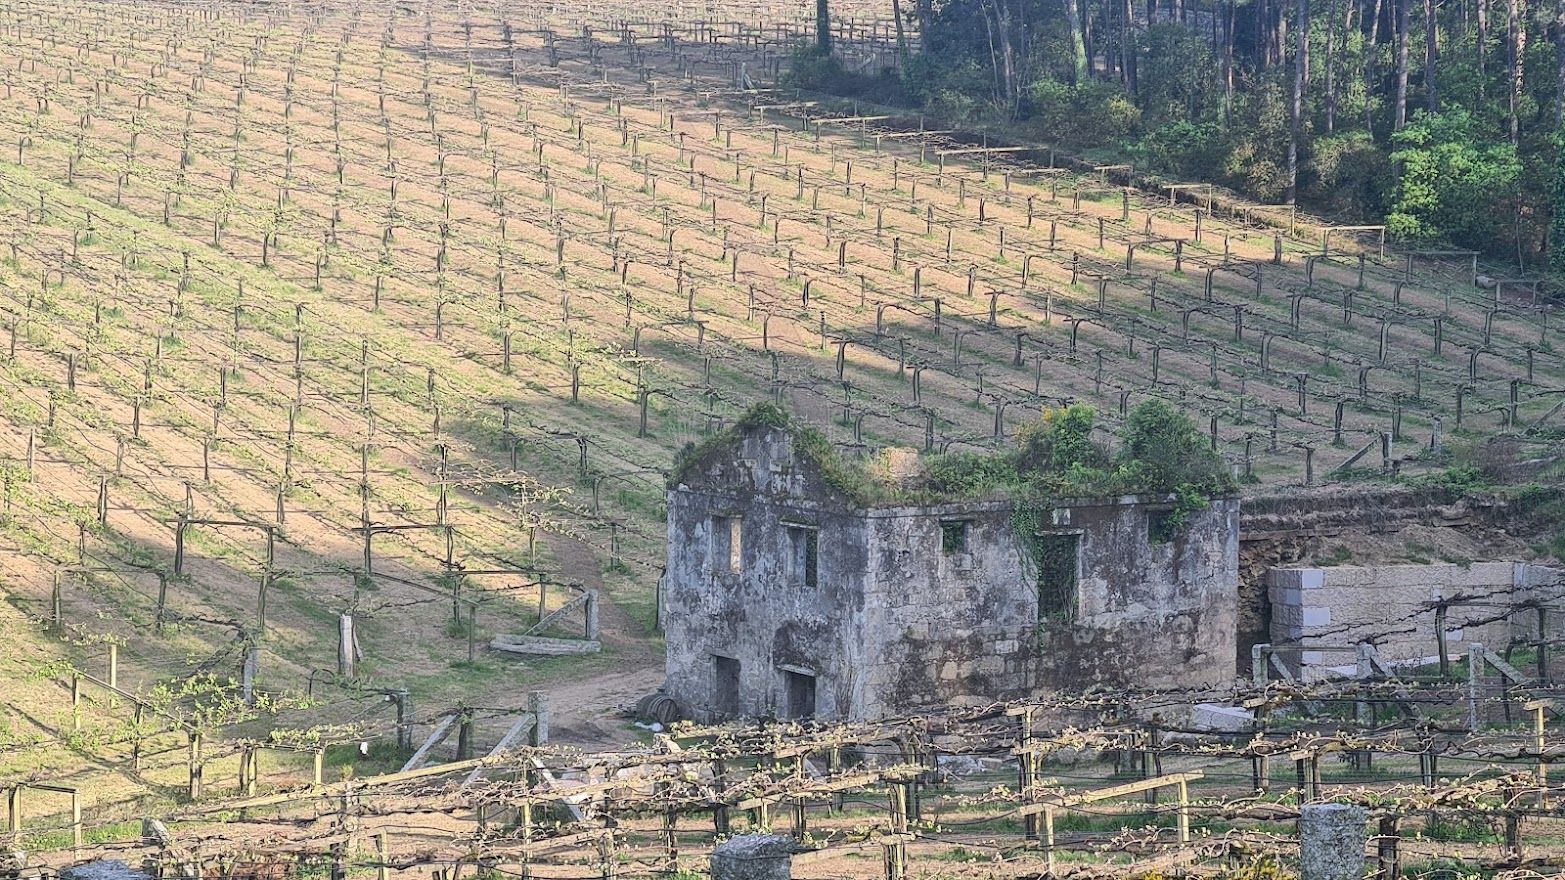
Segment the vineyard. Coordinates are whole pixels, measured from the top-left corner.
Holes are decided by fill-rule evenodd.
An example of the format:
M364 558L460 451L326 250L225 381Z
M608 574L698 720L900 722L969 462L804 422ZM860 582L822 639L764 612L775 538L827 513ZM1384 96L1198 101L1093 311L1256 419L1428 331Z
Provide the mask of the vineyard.
M812 11L798 4L179 4L0 0L6 44L0 166L0 409L4 625L0 774L12 791L79 791L103 841L151 804L177 804L198 825L214 790L255 792L261 751L276 785L313 781L312 793L247 807L212 801L229 818L341 800L338 831L294 819L238 825L211 854L237 858L246 846L349 857L380 823L431 824L431 842L379 839L398 867L483 868L551 847L599 853L538 876L614 876L616 834L641 835L636 864L676 873L739 813L788 804L800 833L833 796L827 838L866 831L892 880L926 855L945 872L989 872L997 838L1007 872L1042 871L1041 787L998 763L1036 753L1006 715L895 722L872 730L691 733L688 755L623 758L643 779L629 794L598 782L539 843L523 776L473 754L539 731L545 690L557 739L593 747L629 738L613 713L659 685L664 477L676 454L759 401L778 401L848 451L992 449L1045 409L1085 401L1111 434L1136 402L1163 397L1194 417L1241 480L1263 487L1316 485L1348 477L1432 474L1499 435L1522 458L1565 403L1559 326L1536 279L1510 277L1466 252L1391 250L1380 227L1331 227L1283 207L1240 203L1206 186L1087 164L1041 145L1000 145L919 119L861 113L779 87L793 43L809 36ZM1421 748L1473 762L1448 786L1419 776L1408 726L1395 731L1289 733L1277 752L1383 751L1395 757L1357 769L1401 804L1387 816L1502 801L1499 814L1547 828L1553 798L1539 759L1554 743L1473 732ZM1270 853L1263 830L1291 818L1288 797L1240 799L1267 740L1146 745L1137 773L1182 775L1191 802L1148 810L1151 826L1179 818L1175 861L1235 846ZM427 726L454 732L473 780L450 791L430 772L360 797L347 780L404 767ZM839 53L868 66L895 56L893 25L880 3L833 3ZM1045 748L1122 748L1125 734L1088 702L1049 729L1082 731ZM15 797L10 828L33 848L61 846L63 800L28 797L52 831L26 835ZM580 656L516 656L506 640L551 636L602 648ZM961 784L943 782L937 755L992 757ZM805 761L844 750L871 769L833 769L802 783ZM1169 835L1152 830L1123 842L1153 858ZM1080 791L1113 774L1097 766L1057 782ZM547 752L555 773L592 762L569 752ZM676 820L703 810L715 827L686 830Z

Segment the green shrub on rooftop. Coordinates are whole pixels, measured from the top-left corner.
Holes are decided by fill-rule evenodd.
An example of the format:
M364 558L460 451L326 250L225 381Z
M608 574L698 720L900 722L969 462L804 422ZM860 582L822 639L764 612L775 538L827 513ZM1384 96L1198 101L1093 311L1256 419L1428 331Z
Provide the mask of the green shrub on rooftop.
M1096 410L1080 404L1045 410L1039 418L1018 428L1013 447L993 452L958 451L922 456L917 477L899 482L868 460L844 457L818 429L797 424L782 408L770 403L755 404L729 429L698 444L687 444L676 460L671 486L683 480L691 468L719 448L736 442L746 431L763 426L790 432L798 455L817 464L826 483L856 505L921 504L1001 498L1027 499L1031 501L1135 495L1175 496L1177 520L1202 507L1207 497L1233 492L1236 488L1225 465L1191 419L1161 400L1150 400L1134 408L1120 431L1120 451L1113 455L1095 438Z

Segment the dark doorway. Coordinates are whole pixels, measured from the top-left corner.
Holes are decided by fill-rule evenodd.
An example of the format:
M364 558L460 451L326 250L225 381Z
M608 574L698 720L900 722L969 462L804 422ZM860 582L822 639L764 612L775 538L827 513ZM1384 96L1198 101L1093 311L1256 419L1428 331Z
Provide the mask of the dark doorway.
M787 718L791 720L806 720L814 717L816 709L816 680L813 674L784 670Z
M740 662L736 659L713 655L713 712L721 719L734 718L740 714Z
M1077 576L1078 568L1079 534L1042 534L1037 537L1038 593L1038 614L1040 622L1049 621L1069 622L1076 619L1078 604Z

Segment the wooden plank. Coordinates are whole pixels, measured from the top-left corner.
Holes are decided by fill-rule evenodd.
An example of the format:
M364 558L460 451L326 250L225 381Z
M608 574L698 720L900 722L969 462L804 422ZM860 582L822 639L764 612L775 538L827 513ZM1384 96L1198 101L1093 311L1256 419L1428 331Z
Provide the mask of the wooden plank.
M1203 778L1204 774L1200 770L1184 773L1172 774L1053 799L1046 802L1023 805L1016 811L1019 816L1035 815L1065 807L1087 804L1194 781Z
M399 772L406 772L414 770L421 766L429 751L445 739L449 735L454 724L458 721L458 716L453 714L446 717L402 767Z
M523 633L523 638L536 635L570 612L585 604L591 597L590 593L584 592L572 598L559 608L547 614L531 627Z
M33 790L65 794L75 794L79 793L79 788L72 786L68 786L35 782L20 783L27 788Z
M1528 684L1528 678L1508 662L1485 648L1482 653L1481 662L1486 661L1505 677L1518 685L1524 685Z
M1030 146L1000 146L994 147L960 148L939 150L935 151L937 156L953 156L969 154L1008 153L1038 151L1040 147Z
M366 777L345 782L310 786L242 800L217 802L195 812L204 814L215 812L263 807L356 791L368 788L464 771L491 761L488 757L454 762L376 776Z
M570 814L573 820L579 822L584 821L585 815L578 803L585 799L585 795L577 795L571 792L562 792L560 796L560 802ZM553 774L538 757L534 756L529 760L547 790L558 788L560 784Z
M486 757L496 758L510 748L517 738L530 729L536 724L536 716L530 713L523 713L515 724L504 734L499 742L488 752ZM463 783L464 788L478 780L489 767L481 766L472 771Z
M931 130L900 132L893 132L877 135L879 137L883 139L892 139L913 138L931 135L940 135L956 133L958 130Z

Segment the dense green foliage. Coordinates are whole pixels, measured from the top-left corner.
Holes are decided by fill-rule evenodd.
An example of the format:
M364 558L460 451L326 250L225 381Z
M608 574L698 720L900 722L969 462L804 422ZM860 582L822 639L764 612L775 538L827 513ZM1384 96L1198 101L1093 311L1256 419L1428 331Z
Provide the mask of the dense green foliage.
M1040 509L1063 499L1108 497L1131 494L1173 497L1172 526L1178 527L1210 497L1236 489L1220 457L1210 449L1208 442L1190 419L1160 400L1150 400L1133 409L1121 432L1118 453L1112 455L1093 437L1096 413L1090 406L1078 405L1046 411L1041 418L1018 429L1015 446L992 454L960 451L922 457L916 478L897 480L876 460L842 457L819 430L795 423L783 410L769 403L756 404L736 421L735 427L697 444L688 444L676 460L671 486L685 479L693 466L737 441L744 431L763 426L790 431L797 454L817 464L827 485L855 504L932 503L1006 497L1017 499L1020 508Z
M1565 195L1560 143L1565 32L1557 2L1504 4L1489 0L1421 4L1408 0L1148 0L1143 4L1083 0L923 0L901 4L916 39L910 39L899 71L847 75L832 59L807 51L795 60L793 85L918 108L956 126L995 126L1019 141L1042 141L1101 161L1133 162L1138 170L1226 185L1262 202L1297 201L1340 222L1388 222L1393 234L1412 241L1446 240L1498 256L1565 268L1565 211L1550 213ZM1289 143L1297 145L1297 165L1289 167ZM1306 40L1300 40L1300 14L1307 16ZM1306 62L1300 79L1296 62L1302 48Z
M1442 114L1422 114L1391 139L1396 149L1389 158L1401 166L1401 180L1386 220L1390 233L1411 240L1447 239L1465 241L1502 240L1515 212L1497 213L1474 210L1477 206L1516 202L1523 168L1512 145L1481 130L1478 121L1460 108Z
M1548 242L1549 267L1552 271L1565 276L1565 208L1553 211ZM1554 142L1555 166L1550 197L1552 206L1565 206L1565 159L1560 158L1565 152L1565 128L1555 134Z

